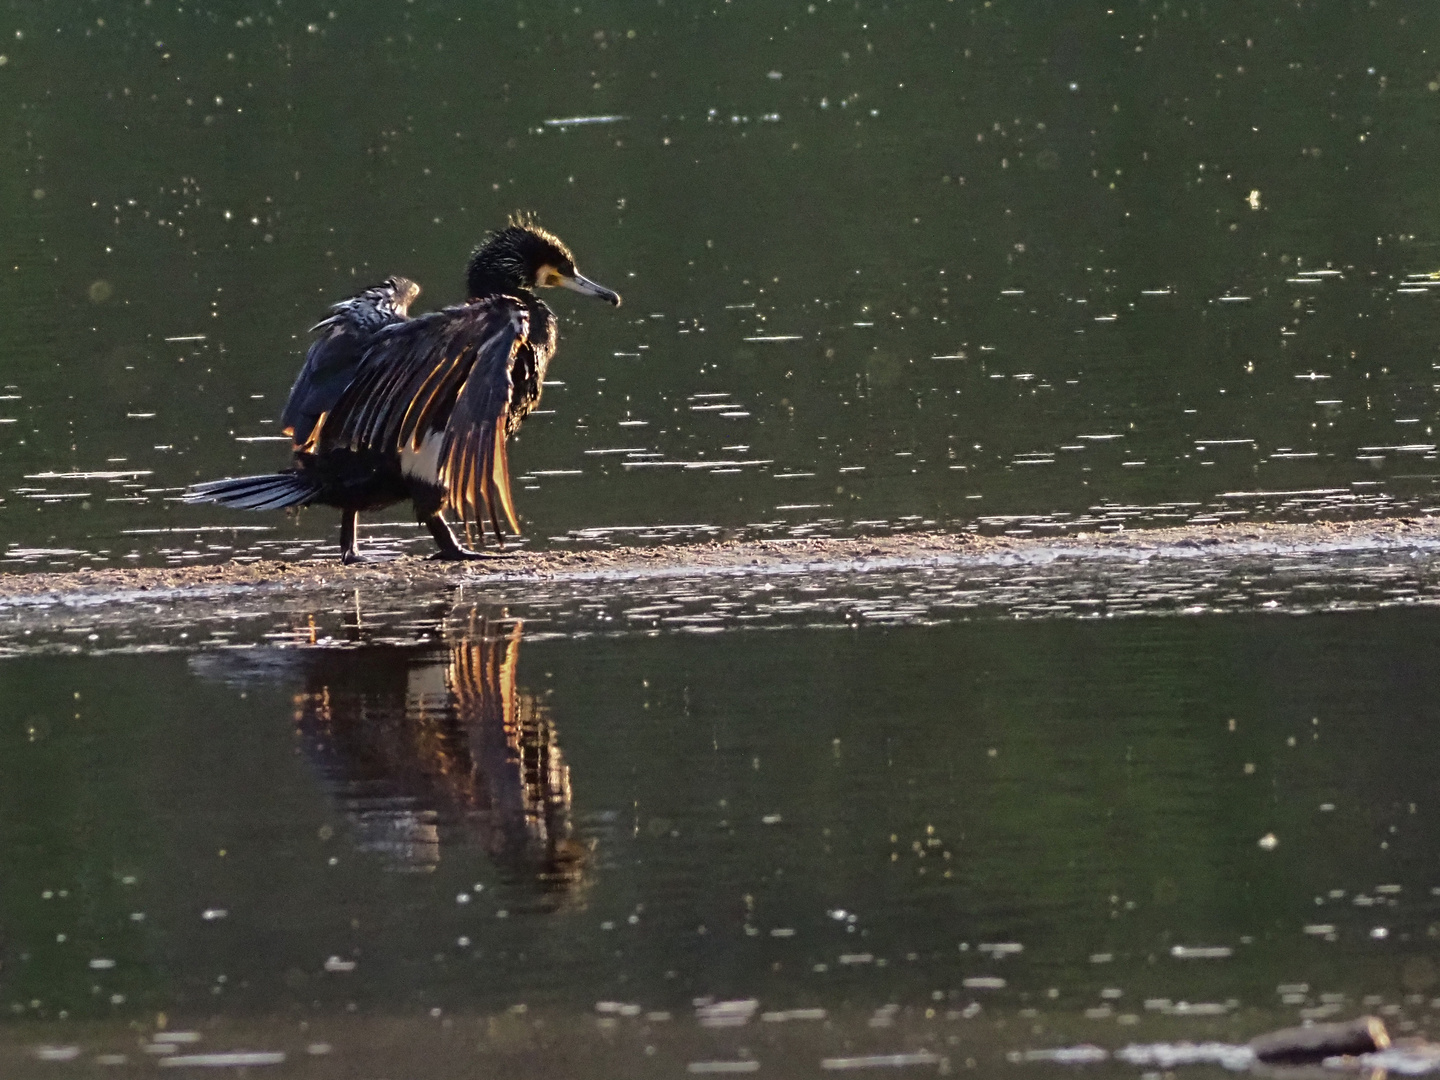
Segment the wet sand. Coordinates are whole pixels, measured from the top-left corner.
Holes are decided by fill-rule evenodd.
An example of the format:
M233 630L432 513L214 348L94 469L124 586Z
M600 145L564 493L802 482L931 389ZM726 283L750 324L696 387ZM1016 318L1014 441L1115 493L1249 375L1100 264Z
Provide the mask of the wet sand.
M707 576L743 577L816 572L854 572L1060 562L1115 567L1161 559L1241 560L1278 555L1338 556L1393 551L1427 552L1440 547L1440 519L1418 518L1294 524L1243 523L1080 534L1062 538L1017 537L935 532L840 538L740 541L517 553L508 557L450 564L412 556L343 566L337 558L299 562L268 560L167 568L109 568L60 573L18 573L0 576L0 606L26 606L27 601L82 601L89 605L136 600L138 595L178 597L279 591L288 596L354 586L431 588L448 584L484 585L553 584Z

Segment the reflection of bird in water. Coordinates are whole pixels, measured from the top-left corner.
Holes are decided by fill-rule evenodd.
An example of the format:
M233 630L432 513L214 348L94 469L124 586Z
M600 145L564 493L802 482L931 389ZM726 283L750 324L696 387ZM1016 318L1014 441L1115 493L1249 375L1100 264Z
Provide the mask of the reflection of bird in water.
M579 275L568 247L528 219L516 219L473 252L467 270L467 303L412 318L404 316L419 287L397 277L337 305L320 339L313 344L283 416L294 437L294 465L279 474L212 481L191 487L185 499L259 510L323 503L342 509L342 561L355 562L358 513L409 499L446 559L480 558L484 554L460 546L441 514L444 510L478 525L482 548L487 517L498 545L503 547L502 512L512 532L519 532L509 485L506 440L540 401L546 370L557 343L556 316L532 291L539 287L560 286L619 305L619 295Z
M565 890L580 882L587 850L572 836L570 778L547 707L517 686L515 678L521 631L518 622L507 637L493 637L481 632L451 645L434 663L415 663L414 654L386 657L375 648L318 653L307 673L305 690L295 696L297 725L307 751L333 785L337 798L360 830L362 846L374 848L407 869L430 869L439 859L440 831L453 821L478 837L493 859L514 872L534 874L549 890ZM402 659L404 682L394 668L393 659Z
M304 686L294 696L296 726L306 752L324 776L338 803L355 828L359 848L381 854L395 869L432 871L441 859L442 839L457 832L476 838L495 862L511 874L534 880L544 893L567 894L583 884L590 849L572 834L570 776L547 705L516 685L521 625L499 636L482 619L442 652L390 646L337 649L248 650L229 654L199 654L191 664L203 673L235 682L282 681L300 667Z

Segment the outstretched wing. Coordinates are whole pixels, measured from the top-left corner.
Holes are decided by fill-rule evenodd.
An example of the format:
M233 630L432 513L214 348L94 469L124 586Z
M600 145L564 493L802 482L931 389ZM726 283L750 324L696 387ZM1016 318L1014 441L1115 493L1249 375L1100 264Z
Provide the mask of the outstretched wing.
M332 409L355 377L366 349L376 333L385 326L404 320L410 303L419 292L419 287L404 277L392 277L334 305L331 315L311 329L319 335L307 351L305 362L292 388L282 415L282 429L293 436L296 447L303 449L310 443L322 418Z
M483 521L496 509L502 510L512 529L518 531L509 484L505 439L512 389L511 370L519 351L529 347L529 316L523 306L510 297L498 296L436 312L384 328L371 342L362 359L359 372L324 423L324 443L397 454L405 473L443 488L450 510L464 519Z
M304 446L309 440L320 417L333 406L353 377L363 351L363 342L343 325L324 326L324 333L308 349L304 365L293 386L282 415L283 430L293 436L296 446Z

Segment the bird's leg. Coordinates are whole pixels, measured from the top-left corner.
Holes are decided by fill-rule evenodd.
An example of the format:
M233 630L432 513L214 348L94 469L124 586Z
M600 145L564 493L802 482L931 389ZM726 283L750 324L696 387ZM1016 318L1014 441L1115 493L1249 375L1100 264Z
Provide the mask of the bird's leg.
M420 522L425 525L440 549L432 558L449 561L507 558L508 556L465 548L458 543L452 531L439 512L418 515Z
M367 560L358 553L356 546L358 530L358 511L352 509L342 510L341 535L340 541L342 550L341 555L342 563L346 565Z

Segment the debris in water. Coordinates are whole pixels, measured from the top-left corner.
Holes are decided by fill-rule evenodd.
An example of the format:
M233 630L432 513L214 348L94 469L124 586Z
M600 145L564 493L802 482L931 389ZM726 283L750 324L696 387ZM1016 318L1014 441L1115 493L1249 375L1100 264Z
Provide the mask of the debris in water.
M1248 1048L1258 1060L1268 1063L1297 1064L1319 1062L1329 1057L1360 1055L1388 1049L1391 1042L1383 1021L1376 1016L1364 1016L1352 1021L1315 1024L1304 1027L1287 1028L1256 1037L1249 1042Z

